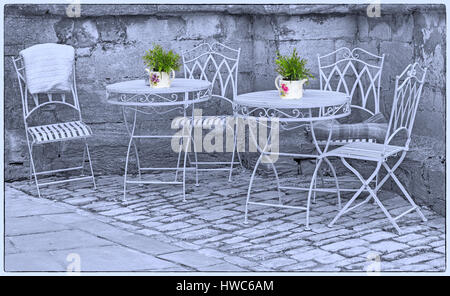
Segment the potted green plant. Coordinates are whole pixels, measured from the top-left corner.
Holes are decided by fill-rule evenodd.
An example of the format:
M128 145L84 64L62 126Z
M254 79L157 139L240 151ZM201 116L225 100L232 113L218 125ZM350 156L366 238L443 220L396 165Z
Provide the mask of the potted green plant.
M283 99L300 99L303 95L303 85L308 82L308 79L314 78L310 71L306 66L307 61L305 59L301 59L297 52L295 47L291 56L282 56L278 51L276 56L275 62L277 66L276 70L279 74L275 80L275 84L280 93L280 97Z
M144 69L149 73L149 78L150 86L154 88L163 88L170 87L171 82L175 77L175 71L179 70L180 66L180 56L172 51L173 50L166 51L159 45L155 45L152 49L148 50L143 57L143 59L146 64L148 68Z

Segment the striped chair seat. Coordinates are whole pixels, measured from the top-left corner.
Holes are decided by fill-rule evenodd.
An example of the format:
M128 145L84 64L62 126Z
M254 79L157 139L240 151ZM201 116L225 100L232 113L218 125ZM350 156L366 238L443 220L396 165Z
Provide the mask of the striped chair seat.
M60 141L67 139L83 138L91 136L92 132L90 128L84 123L80 121L74 121L70 122L60 123L54 124L37 126L29 127L28 131L32 138L34 143L40 144L41 143Z
M351 142L384 142L388 126L387 121L381 113L378 113L361 123L347 124L342 124L337 121L332 122L330 121L314 123L314 132L318 143L326 143L329 136L330 129L332 129L331 141L335 144L343 143L344 144Z

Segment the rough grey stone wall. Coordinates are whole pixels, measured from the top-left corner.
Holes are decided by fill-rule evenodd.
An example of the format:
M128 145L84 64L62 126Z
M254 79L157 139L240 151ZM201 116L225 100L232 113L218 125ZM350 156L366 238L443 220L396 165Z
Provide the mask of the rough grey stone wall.
M358 24L357 46L368 49L373 52L386 54L382 78L382 89L381 96L385 114L390 114L391 105L395 84L395 78L406 66L414 61L418 61L428 68L426 80L413 131L412 149L401 167L397 171L401 180L415 197L422 202L431 206L440 213L444 213L445 205L445 106L446 78L445 64L446 42L446 33L445 14L444 10L427 11L425 8L414 12L402 14L395 13L383 15L379 18L368 18L364 16L358 16L357 20ZM393 189L398 190L394 184Z
M105 85L123 80L141 78L143 71L142 55L154 42L178 51L193 47L204 41L218 41L234 47L241 47L242 53L239 68L239 93L259 90L272 89L275 76L273 59L277 50L285 52L295 46L306 59L314 75L318 73L316 56L344 46L359 46L373 52L386 54L382 85L382 105L389 114L395 76L409 63L417 59L430 68L414 131L413 150L401 170L402 179L416 198L440 211L444 212L445 132L445 60L446 40L445 7L441 5L382 5L380 18L367 18L365 5L82 5L80 18L71 18L66 15L66 5L6 5L5 13L5 180L14 180L26 177L28 170L28 153L26 149L20 99L13 67L9 58L25 48L38 43L53 42L69 44L75 47L77 55L76 65L78 88L84 119L93 129L95 136L90 142L96 174L123 173L127 140L120 109L105 103ZM64 157L80 150L80 146L68 144L37 148L36 153L42 155L43 165L48 168L60 165ZM143 161L162 162L175 159L166 141L144 143ZM295 150L304 140L298 134L282 137L281 145ZM171 132L168 120L157 116L151 127ZM319 81L314 80L309 87L318 89ZM217 104L209 103L208 108L218 110Z

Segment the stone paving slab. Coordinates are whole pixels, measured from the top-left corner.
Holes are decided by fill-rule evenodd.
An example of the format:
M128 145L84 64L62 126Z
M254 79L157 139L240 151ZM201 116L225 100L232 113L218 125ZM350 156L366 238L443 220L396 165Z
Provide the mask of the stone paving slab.
M18 261L10 264L11 268L27 268L20 258L36 259L40 253L44 261L59 262L50 264L52 269L65 264L62 255L67 250L83 250L85 258L93 258L97 249L105 249L108 254L130 256L129 264L118 261L106 267L100 267L106 259L102 257L85 265L92 270L110 270L116 268L124 270L195 271L365 271L372 262L374 255L380 258L382 271L445 271L445 219L426 208L421 207L429 222L422 222L414 212L398 220L404 234L397 234L380 209L371 202L344 216L331 228L326 226L337 213L336 198L331 194L318 194L316 201L311 208L311 231L305 231L305 213L294 209L281 209L250 205L248 224L244 224L244 208L249 177L249 171L238 170L231 184L223 173L215 172L200 175L200 187L195 187L193 178L189 175L187 201L183 203L180 186L129 186L126 202L122 200L122 176L97 176L98 189L94 191L88 182L53 186L42 190L43 199L35 198L36 194L34 185L26 181L6 184L6 216L12 220L25 217L21 227L6 233L7 262ZM255 192L258 199L265 202L278 202L273 179L260 175L255 182ZM396 194L382 189L378 195L389 211L399 212L405 209L406 201ZM305 194L286 190L283 194L283 203L304 205L306 198ZM26 226L34 219L41 219L43 233L37 233L34 225ZM290 176L288 182L306 183L302 176ZM25 248L34 240L38 240L37 249ZM57 261L48 253L61 255ZM72 232L77 239L69 239L67 234ZM169 174L161 173L159 178L169 178ZM344 193L342 199L344 203L350 196ZM40 264L30 263L30 268L37 268ZM143 264L136 259L141 255ZM86 243L78 244L85 239Z
M177 264L172 263L138 251L133 250L129 248L115 245L106 246L85 248L80 248L76 249L76 253L80 255L81 261L80 267L82 271L157 271L164 269L176 268ZM64 263L68 255L67 251L50 252L55 257L57 261Z
M49 203L45 204L41 203L37 203L31 208L26 207L27 203L23 201L20 200L16 201L5 201L5 208L10 209L6 213L6 217L24 217L36 215L53 214L64 213L68 213L68 210L60 207L54 207Z
M47 271L62 271L66 270L67 262L64 266L59 260L55 260L55 257L47 251L41 251L39 252L24 252L12 254L7 254L5 257L5 271L10 272L22 272L26 271L30 272Z
M124 246L146 253L157 255L164 254L181 250L182 249L174 245L169 244L153 238L135 234L131 234L123 237L111 238L112 241Z
M181 248L144 236L119 229L95 218L102 218L88 213L43 199L30 198L21 192L9 188L7 194L5 252L5 271L13 272L22 271L55 271L64 272L69 267L68 255L73 254L80 256L80 269L85 272L94 271L191 271L196 269L191 268L156 257L157 254L164 254L182 250ZM238 267L234 267L225 261L213 258L218 270L222 268L238 270ZM18 218L11 210L16 210L18 206L35 209L27 213L31 216L20 214ZM8 208L8 204L15 207Z
M27 234L36 234L48 232L52 232L65 230L69 228L63 224L57 223L53 223L47 220L40 216L29 216L27 217L8 217L5 221L5 232L8 233L8 236L15 236Z
M187 250L183 251L177 252L161 255L160 257L173 262L182 262L184 265L195 268L201 267L199 268L220 264L224 262L219 259L212 257L207 256L195 251Z
M13 245L18 249L25 252L36 251L56 250L75 249L84 247L112 245L109 241L101 239L93 235L77 230L68 230L56 231L33 234L28 234L17 236L11 236L9 237Z
M226 263L221 263L219 264L210 266L206 266L202 268L202 271L213 272L243 272L247 271L247 270L232 264Z

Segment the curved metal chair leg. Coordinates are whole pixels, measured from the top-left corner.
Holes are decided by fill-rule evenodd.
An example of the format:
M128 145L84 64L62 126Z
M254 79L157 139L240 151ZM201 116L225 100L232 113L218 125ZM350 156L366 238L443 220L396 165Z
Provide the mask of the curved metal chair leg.
M139 180L142 180L141 175L140 159L139 157L137 145L136 141L133 141L133 144L135 152L137 165L138 171L138 176ZM140 185L141 186L143 186L142 182Z
M379 189L378 187L379 181L379 176L380 172L378 172L375 179L375 189L376 189L375 193L377 194ZM373 204L377 204L375 200L373 200ZM368 198L372 198L370 194L369 194Z
M232 158L231 163L229 177L229 182L233 181L232 180L232 173L234 166L235 159L236 153L242 169L242 164L239 153L237 150L237 140L238 124L239 120L237 120L235 125L234 126L234 133Z
M245 209L245 213L244 224L247 224L248 222L248 206L250 198L251 192L251 190L256 173L258 167L260 163L262 158L262 154L261 154L258 159L256 163L250 179L249 185L246 202Z
M234 137L233 150L232 155L230 167L229 176L228 181L231 182L232 180L232 175L233 169L235 158L235 154L237 147L237 137L236 132L235 130Z
M322 163L322 159L319 159L319 160L314 171L310 185L309 191L308 194L306 210L306 223L305 230L311 230L311 228L309 226L309 216L311 200L312 190L317 178L318 170L319 170Z
M312 203L314 204L316 203L316 199L317 193L315 189L317 188L317 179L314 180L314 185L313 198ZM318 171L318 175L320 175L322 182L322 187L324 187L323 178L323 176L320 169ZM316 158L315 161L315 162L317 168L318 161Z
M192 134L192 126L189 131L189 135L185 137L183 137L183 145L185 150L183 162L183 181L182 179L183 187L183 202L186 202L186 170L187 158L190 142L190 141ZM186 137L187 139L186 144L184 143L185 139Z
M241 169L244 169L244 166L243 166L241 157L238 147L237 143L238 139L237 139L239 128L239 123L240 119L237 119L236 122L235 129L236 145L236 152Z
M126 108L124 107L123 106L122 111L126 128L130 138L129 141L127 151L125 167L124 178L124 186L123 201L126 201L127 178L127 174L131 145L134 144L134 139L133 139L136 127L137 107L132 111L134 111L133 120L133 124L131 128L128 125L128 123L126 115ZM139 175L140 173L140 165L138 164ZM137 157L138 159L138 155L136 152ZM135 147L137 150L136 146Z
M174 177L175 183L178 179L178 173L180 165L181 157L183 151L182 146L183 148L182 143L181 139L180 138L179 153L178 151L177 164L175 174L175 179Z
M195 186L199 186L199 182L198 169L198 161L197 148L194 140L192 139L194 153L195 165Z
M140 182L142 179L141 174L141 170L139 154L138 149L138 141L140 144L140 139L133 139L133 144L136 157L136 161L138 172L138 178ZM133 130L133 134L134 134L136 130L136 125L138 129L142 127L142 123L137 123L137 113L136 110L134 115ZM144 186L144 184L140 183L139 185L140 187Z
M338 208L340 209L342 208L341 199L339 183L336 172L334 167L328 158L324 157L325 162L327 163L331 170L335 181L337 192L338 204Z
M313 198L312 203L315 204L316 204L316 190L314 189L317 189L317 180L314 180L314 185ZM316 165L317 167L317 162Z

